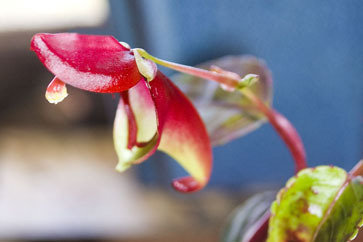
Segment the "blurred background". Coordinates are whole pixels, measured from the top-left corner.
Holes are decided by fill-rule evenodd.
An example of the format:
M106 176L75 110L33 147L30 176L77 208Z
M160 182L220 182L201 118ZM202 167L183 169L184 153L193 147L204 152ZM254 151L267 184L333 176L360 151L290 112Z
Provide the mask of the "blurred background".
M171 179L185 174L179 166L161 153L121 174L114 171L117 160L112 141L112 126L117 100L110 95L95 94L68 87L69 97L56 106L48 103L43 96L52 76L29 49L30 39L37 32L71 32L112 35L134 47L140 47L161 58L189 65L193 65L226 55L250 54L265 60L272 73L274 82L274 106L293 123L304 141L310 167L325 164L337 165L349 171L363 155L363 79L363 2L358 0L345 1L237 0L230 1L206 0L197 1L139 0L11 0L0 0L0 18L0 237L3 241L14 240L54 240L75 239L131 241L217 241L225 220L234 207L252 194L281 187L294 172L294 165L287 149L269 124L242 138L214 149L214 169L210 183L206 189L194 195L179 195L169 187ZM168 75L174 74L166 69Z

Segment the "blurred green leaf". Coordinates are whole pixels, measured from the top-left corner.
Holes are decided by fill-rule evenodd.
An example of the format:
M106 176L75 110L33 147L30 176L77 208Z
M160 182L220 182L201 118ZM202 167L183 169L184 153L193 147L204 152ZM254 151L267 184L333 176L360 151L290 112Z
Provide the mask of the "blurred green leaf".
M222 234L221 241L226 242L239 242L244 241L250 235L249 231L255 226L257 221L269 210L271 204L275 197L276 193L277 192L270 191L266 192L257 194L250 198L241 205L234 210L229 217L225 227Z
M337 241L338 242L346 241L357 232L357 227L361 222L363 215L363 190L362 177L358 176L353 178L342 169L337 167L327 166L320 166L315 168L308 168L301 171L294 177L289 180L284 188L278 193L276 201L271 205L271 216L269 226L268 242L295 241L303 242L308 241L331 242Z
M203 119L207 127L211 139L212 145L220 145L242 136L254 130L266 121L263 115L238 91L230 92L223 90L218 83L209 81L196 77L184 74L175 74L172 79L192 101L197 108ZM265 102L269 104L272 100L272 79L269 71L263 61L251 56L227 56L198 65L199 68L209 69L213 65L228 71L234 72L242 77L248 74L255 74L259 75L259 81L251 87L252 91Z

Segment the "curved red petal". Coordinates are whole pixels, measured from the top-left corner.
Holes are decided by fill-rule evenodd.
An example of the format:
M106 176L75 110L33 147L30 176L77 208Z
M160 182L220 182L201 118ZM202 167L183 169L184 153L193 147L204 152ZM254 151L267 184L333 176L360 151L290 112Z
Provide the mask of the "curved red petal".
M121 92L130 88L136 84L142 77L138 70L133 54L130 50L119 43L114 37L110 36L82 35L74 33L67 33L51 34L41 33L33 36L31 43L31 48L47 68L56 76L64 82L78 88L90 91L108 93Z
M175 189L181 192L192 192L202 189L207 183L210 177L212 166L212 152L209 138L204 125L196 110L191 103L173 83L165 76L161 72L157 72L156 76L151 82L141 81L134 87L128 91L128 101L125 94L120 100L116 116L114 130L114 136L115 146L119 159L119 163L117 169L121 171L127 169L130 165L139 163L145 160L153 154L157 148L163 151L175 159L192 176L175 179L172 184ZM145 146L138 146L137 143L148 141ZM137 133L135 133L135 124L137 127ZM132 108L133 115L129 115ZM155 127L154 122L157 122L157 128Z
M151 95L155 105L159 124L158 129L161 136L160 144L158 148L173 157L191 176L178 179L173 182L173 187L177 190L183 192L189 192L198 190L204 187L209 180L212 167L212 152L209 138L205 127L198 113L190 101L184 95L168 78L158 71L156 77L149 83Z

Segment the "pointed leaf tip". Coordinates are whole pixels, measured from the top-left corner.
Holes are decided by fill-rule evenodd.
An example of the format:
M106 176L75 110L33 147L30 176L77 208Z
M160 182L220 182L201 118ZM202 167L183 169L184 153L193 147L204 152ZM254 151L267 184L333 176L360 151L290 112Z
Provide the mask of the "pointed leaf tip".
M181 178L175 179L172 183L172 187L176 190L183 193L188 193L197 191L201 189L202 188L201 184L196 181L193 177L183 177Z

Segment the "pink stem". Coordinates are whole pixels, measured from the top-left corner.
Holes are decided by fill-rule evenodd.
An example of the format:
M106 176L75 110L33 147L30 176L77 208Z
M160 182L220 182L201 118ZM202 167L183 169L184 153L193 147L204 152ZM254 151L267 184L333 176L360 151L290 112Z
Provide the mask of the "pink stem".
M242 91L256 106L267 118L276 131L280 136L287 146L295 162L295 169L296 173L302 169L307 168L306 157L306 153L304 148L303 143L298 133L291 123L282 115L275 110L267 106L256 96L249 90Z
M206 70L189 66L176 63L160 59L153 56L146 52L145 50L141 49L134 49L134 51L138 51L141 56L163 66L188 74L195 76L197 76L201 78L215 81L235 89L239 82L239 79L225 74L226 73L219 73Z
M362 160L358 162L349 173L350 175L354 177L359 176L363 176L363 160Z
M219 73L206 70L180 64L169 62L166 63L175 70L199 77L205 79L216 81L220 83L231 87L235 87L238 85L239 79L231 79L228 75L226 78L226 75L222 73Z

